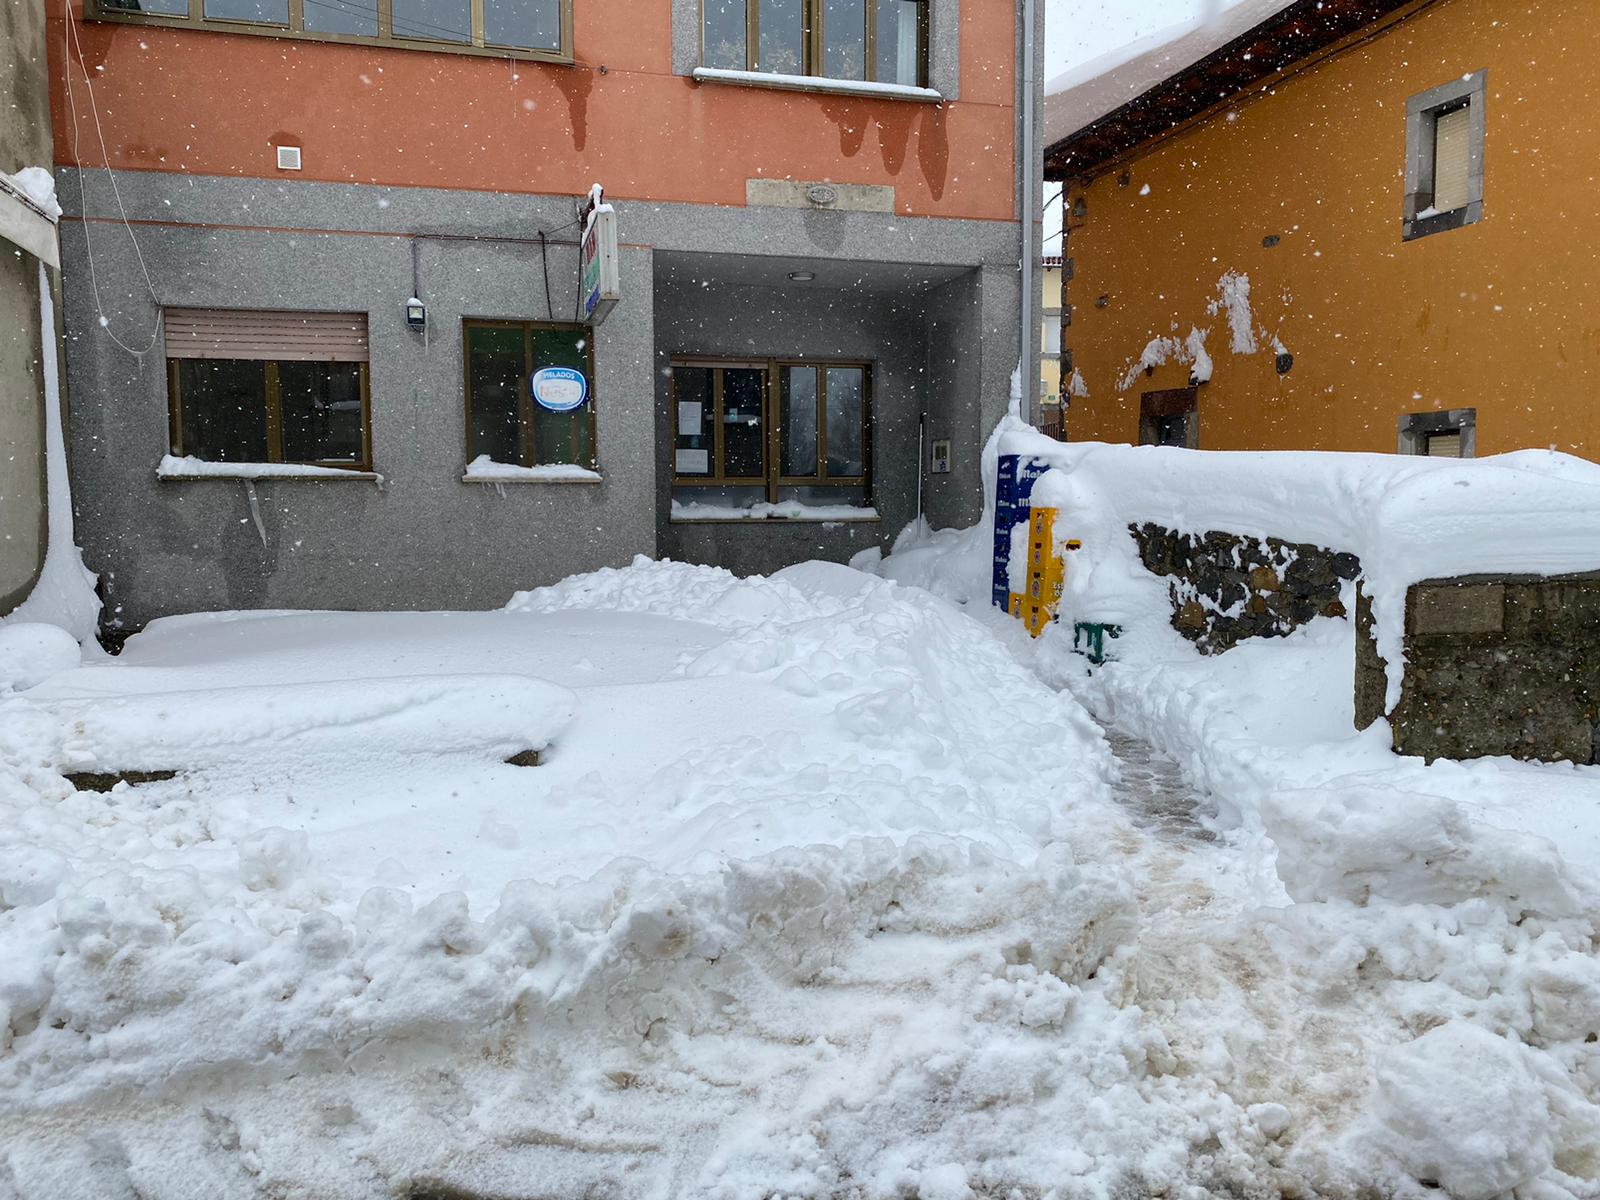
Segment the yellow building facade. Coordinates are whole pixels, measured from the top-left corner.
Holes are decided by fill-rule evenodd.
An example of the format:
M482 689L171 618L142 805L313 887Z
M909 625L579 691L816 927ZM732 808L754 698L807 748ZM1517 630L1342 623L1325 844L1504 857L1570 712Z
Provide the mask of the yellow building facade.
M1063 362L1084 381L1065 414L1070 440L1153 441L1215 449L1304 449L1482 455L1532 447L1600 458L1600 58L1600 5L1589 0L1433 0L1400 8L1137 145L1096 161L1052 147L1068 187Z

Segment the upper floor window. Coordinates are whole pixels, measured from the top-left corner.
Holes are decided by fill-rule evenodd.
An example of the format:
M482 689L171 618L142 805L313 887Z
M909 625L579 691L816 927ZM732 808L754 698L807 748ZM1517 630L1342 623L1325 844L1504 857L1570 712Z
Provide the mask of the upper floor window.
M133 21L283 37L386 45L490 55L565 60L571 59L571 0L86 0L86 15L92 18Z
M1406 188L1403 235L1407 241L1480 221L1483 214L1486 75L1479 71L1412 97L1407 106L1407 143Z
M711 68L917 86L927 86L928 0L702 0L702 65Z

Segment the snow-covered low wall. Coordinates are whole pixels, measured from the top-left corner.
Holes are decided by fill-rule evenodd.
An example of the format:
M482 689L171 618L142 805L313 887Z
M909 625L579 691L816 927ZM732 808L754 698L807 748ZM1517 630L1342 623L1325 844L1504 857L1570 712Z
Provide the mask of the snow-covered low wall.
M1009 417L989 440L984 470L992 513L998 455L1022 455L1051 467L1033 486L1031 503L1060 510L1055 537L1082 543L1069 557L1059 620L1157 630L1172 626L1204 650L1225 649L1243 637L1288 633L1317 616L1346 616L1350 580L1358 580L1368 610L1364 633L1372 639L1360 676L1358 702L1367 725L1385 714L1418 730L1447 718L1458 726L1447 738L1396 733L1401 752L1458 757L1498 754L1591 761L1595 750L1582 737L1599 717L1581 682L1597 632L1572 583L1550 582L1600 571L1600 465L1551 451L1524 451L1476 460L1311 452L1220 452L1094 443L1062 444ZM974 604L986 597L994 518L970 530L933 533L915 526L903 535L881 573ZM1492 588L1543 587L1540 597L1504 609L1503 626L1465 631L1479 640L1440 659L1441 642L1420 640L1407 601L1419 584L1487 579ZM1528 713L1552 704L1561 711L1540 719L1560 736L1526 735ZM1514 678L1494 666L1507 653L1528 668ZM1489 737L1481 727L1491 713L1501 731ZM1412 697L1401 705L1408 678L1419 670ZM1496 701L1485 707L1472 698L1493 691Z
M1061 618L1121 623L1144 619L1167 605L1166 589L1143 569L1130 527L1149 522L1191 536L1223 531L1239 537L1308 544L1353 554L1360 560L1363 589L1372 600L1376 645L1386 664L1386 710L1399 703L1404 661L1406 591L1420 581L1486 574L1549 576L1600 570L1600 466L1552 451L1523 451L1476 460L1320 452L1200 452L1168 447L1056 443L1019 422L1001 427L995 440L995 452L1029 455L1055 467L1034 486L1033 504L1058 507L1065 515L1057 536L1082 540L1069 574Z
M1364 600L1356 645L1356 722L1362 729L1387 716L1396 751L1429 759L1503 755L1526 760L1600 763L1600 636L1600 572L1562 577L1497 576L1423 582L1409 588L1406 604L1405 677L1399 704L1386 708L1386 667L1375 645Z

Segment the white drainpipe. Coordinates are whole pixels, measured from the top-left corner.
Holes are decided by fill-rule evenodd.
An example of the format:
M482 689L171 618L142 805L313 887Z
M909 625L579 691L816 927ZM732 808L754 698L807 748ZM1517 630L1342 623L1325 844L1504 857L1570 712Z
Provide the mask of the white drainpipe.
M1038 264L1034 247L1034 228L1039 200L1038 188L1034 181L1034 162L1039 153L1035 137L1035 0L1023 0L1021 152L1019 156L1019 180L1021 195L1021 302L1020 367L1022 391L1020 416L1030 421L1034 420L1039 386L1036 360L1040 350L1041 333L1037 312L1039 285L1037 281Z

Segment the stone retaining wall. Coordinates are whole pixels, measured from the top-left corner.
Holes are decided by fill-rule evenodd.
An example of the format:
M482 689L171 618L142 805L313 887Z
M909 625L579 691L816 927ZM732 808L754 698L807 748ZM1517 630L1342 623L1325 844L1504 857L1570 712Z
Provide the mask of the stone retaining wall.
M1318 616L1347 616L1341 597L1342 585L1360 575L1361 565L1357 556L1308 544L1289 543L1275 538L1250 538L1219 531L1190 536L1152 523L1130 526L1146 570L1169 579L1173 627L1206 654L1220 653L1249 637L1283 637Z
M1429 759L1508 755L1523 760L1600 762L1600 573L1554 577L1484 576L1425 581L1410 588L1406 602L1405 673L1400 702L1389 716L1396 751ZM1373 638L1369 601L1358 599L1356 686L1356 721L1363 729L1385 714L1386 675Z

